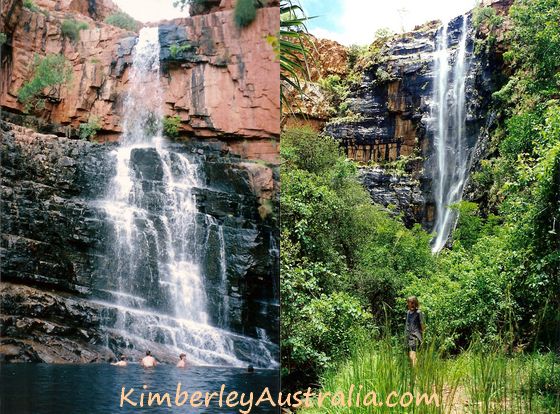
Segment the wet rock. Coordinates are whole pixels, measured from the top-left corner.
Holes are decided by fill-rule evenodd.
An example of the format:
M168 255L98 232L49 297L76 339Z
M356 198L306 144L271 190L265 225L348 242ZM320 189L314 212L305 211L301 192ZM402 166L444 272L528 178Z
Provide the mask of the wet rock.
M397 174L378 167L374 168L362 167L359 172L359 177L363 185L369 193L373 202L387 208L393 213L402 215L403 222L409 227L416 223L423 223L424 219L427 215L424 209L426 204L423 195L420 182L412 178L411 174L403 173Z
M110 291L118 291L115 275L109 272L113 255L110 246L115 246L113 224L101 202L116 171L115 146L39 134L31 130L2 122L2 220L1 224L0 257L2 264L1 296L3 313L1 350L8 361L83 362L106 360L123 351L139 353L139 349L129 349L131 341L111 328L117 324L116 296ZM266 347L272 353L278 340L279 307L277 235L278 170L273 167L244 160L225 151L226 144L213 140L192 140L187 143L172 143L172 170L177 169L181 154L199 163L206 179L199 188L194 189L199 212L195 217L201 228L194 245L207 247L201 264L208 288L209 316L212 325L257 339L264 335L270 342ZM134 289L154 291L147 303L139 298L128 298L127 307L153 310L154 326L172 323L164 319L169 312L169 299L159 285L159 269L155 260L157 240L149 240L143 253L134 259L140 270ZM152 148L139 148L131 151L131 161L142 185L151 222L158 228L164 225L156 218L163 207L163 169L157 151ZM261 216L259 209L267 199L273 207L269 215ZM168 331L162 327L152 338L163 341ZM226 258L225 273L219 261L221 247ZM129 315L131 326L140 320ZM224 306L224 297L228 297L228 307ZM170 353L163 346L160 353Z
M396 161L405 162L418 157L423 161L416 164L411 171L399 176L377 169L363 169L361 177L374 202L387 206L392 206L401 213L406 224L421 223L427 230L432 228L434 205L432 190L433 173L436 163L432 125L431 104L435 79L435 41L440 24L434 21L408 33L395 35L384 43L377 42L372 47L378 47L378 53L359 61L356 67L361 78L360 82L352 86L347 103L353 116L345 118L334 118L323 128L327 134L339 140L349 158L365 164L389 165ZM469 25L469 34L466 48L468 65L466 84L467 117L466 122L467 148L474 149L485 126L492 94L499 84L501 65L495 56L485 54L475 55L475 30ZM448 31L448 43L451 50L451 65L457 57L457 48L461 35L463 16L450 20Z

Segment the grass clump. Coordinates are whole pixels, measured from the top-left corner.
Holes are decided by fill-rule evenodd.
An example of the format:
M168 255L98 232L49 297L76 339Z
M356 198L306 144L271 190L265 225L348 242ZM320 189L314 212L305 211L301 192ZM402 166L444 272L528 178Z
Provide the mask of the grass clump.
M74 42L76 42L79 38L79 32L88 28L88 25L84 22L79 22L74 19L65 19L62 23L61 30L63 37L67 38Z
M181 122L181 118L177 115L173 115L175 116L166 116L163 120L163 131L166 136L174 138L178 136Z
M70 81L72 76L72 69L70 65L63 55L59 54L52 54L42 57L35 55L33 66L33 77L28 81L24 83L18 92L18 99L24 106L25 113L32 109L44 109L45 105L47 99L58 100L59 88Z
M97 133L101 128L100 119L94 116L89 119L87 123L81 123L79 127L79 132L78 134L81 139L85 140L89 140L95 137Z
M237 0L235 7L234 13L234 17L236 24L240 27L245 27L252 23L256 17L256 8L253 0Z
M383 402L384 406L372 407L347 407L332 407L327 405L302 411L308 414L348 414L369 412L382 413L470 413L477 414L506 413L548 413L559 412L560 402L557 386L560 374L554 367L558 368L558 358L552 353L532 353L509 356L499 350L475 345L456 358L446 357L439 351L440 347L435 339L426 343L418 354L418 366L413 369L399 340L393 337L387 337L377 341L366 342L357 347L349 359L324 375L321 381L323 392L348 391L353 383L357 389L363 384L362 397L369 391L376 391L378 402ZM390 400L397 403L405 393L410 392L414 397L412 404L406 407L399 405L388 407L385 400L393 390L399 393ZM432 398L432 404L415 404L422 395Z
M138 25L136 21L132 17L126 13L122 12L118 12L113 14L112 14L105 19L105 23L127 30L131 31L135 31L138 29Z

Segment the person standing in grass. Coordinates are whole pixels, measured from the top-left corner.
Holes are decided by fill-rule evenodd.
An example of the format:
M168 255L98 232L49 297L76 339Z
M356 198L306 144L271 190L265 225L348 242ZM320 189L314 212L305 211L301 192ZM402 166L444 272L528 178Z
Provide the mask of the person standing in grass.
M416 366L417 358L417 351L423 340L425 329L425 318L423 313L419 308L419 302L416 296L411 296L407 298L407 315L406 319L405 332L407 340L408 352L411 363L413 367Z

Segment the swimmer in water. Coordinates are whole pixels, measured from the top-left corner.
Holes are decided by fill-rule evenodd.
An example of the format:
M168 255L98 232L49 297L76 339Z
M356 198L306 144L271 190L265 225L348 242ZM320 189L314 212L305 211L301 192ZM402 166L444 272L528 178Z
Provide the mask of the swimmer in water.
M146 352L146 356L141 360L141 366L148 368L155 367L157 364L157 362L155 358L151 355L151 351L147 350Z
M176 367L181 368L186 368L187 364L186 363L186 355L185 353L181 353L179 356L179 360L176 366Z
M121 354L120 359L118 362L112 362L111 365L124 367L127 366L126 356Z

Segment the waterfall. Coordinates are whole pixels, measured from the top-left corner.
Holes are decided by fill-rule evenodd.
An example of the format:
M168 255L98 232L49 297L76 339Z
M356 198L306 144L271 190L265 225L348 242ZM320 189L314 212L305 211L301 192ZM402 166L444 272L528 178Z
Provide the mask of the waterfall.
M467 151L465 86L468 72L467 48L468 32L468 18L465 14L462 18L462 25L459 43L455 51L454 63L451 67L450 61L453 56L453 50L449 44L448 22L443 24L436 38L435 78L433 91L432 112L431 116L434 133L434 147L436 158L433 185L436 213L434 229L435 236L432 242L432 250L435 254L443 248L456 222L456 213L449 207L461 201L463 189L468 171L469 150Z
M202 171L199 160L192 154L181 153L162 137L163 99L161 93L159 66L159 40L158 27L142 29L133 52L133 61L129 76L127 96L124 102L123 135L119 147L114 151L116 171L102 204L113 230L109 241L108 279L104 291L107 295L106 306L116 310L115 320L108 328L115 337L123 338L125 348L132 348L142 351L148 348L156 353L176 356L181 352L187 352L189 361L200 364L243 366L249 358L254 365L269 367L275 364L273 357L259 340L227 332L228 306L225 243L222 225L213 217L197 211L196 189L202 187ZM208 304L202 263L206 254L218 262L224 299L220 304ZM206 251L210 231L217 232L220 246L218 251ZM208 312L208 305L221 307L221 318L213 327Z

